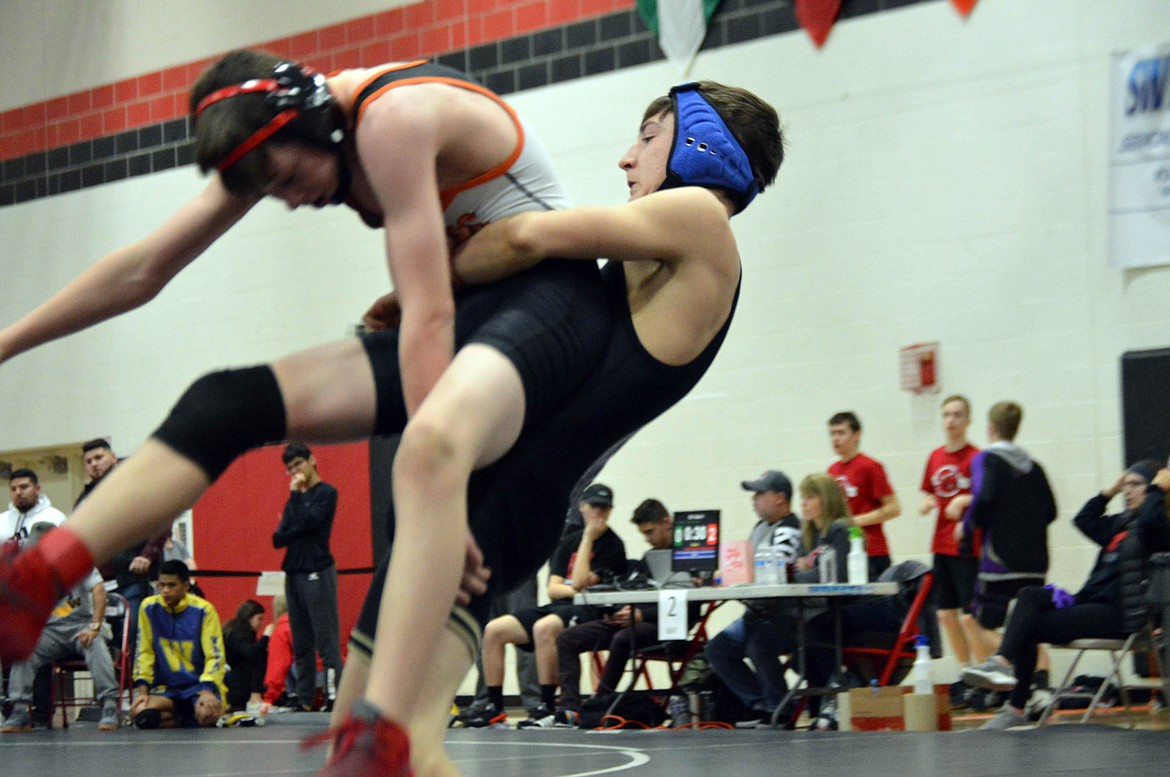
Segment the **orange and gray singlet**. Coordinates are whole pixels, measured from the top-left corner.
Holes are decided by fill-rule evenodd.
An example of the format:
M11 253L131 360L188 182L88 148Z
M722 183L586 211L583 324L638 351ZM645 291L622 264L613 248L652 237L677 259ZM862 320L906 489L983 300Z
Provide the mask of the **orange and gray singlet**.
M516 148L503 162L459 186L441 192L445 223L448 235L457 244L467 240L484 224L522 211L562 209L571 205L567 194L557 178L545 148L526 127L515 111L491 91L469 80L466 75L452 68L420 60L381 67L357 88L354 98L351 119L354 130L360 122L367 105L389 90L401 86L425 83L442 83L475 92L497 103L515 125L518 137ZM381 220L351 204L369 226L381 227Z

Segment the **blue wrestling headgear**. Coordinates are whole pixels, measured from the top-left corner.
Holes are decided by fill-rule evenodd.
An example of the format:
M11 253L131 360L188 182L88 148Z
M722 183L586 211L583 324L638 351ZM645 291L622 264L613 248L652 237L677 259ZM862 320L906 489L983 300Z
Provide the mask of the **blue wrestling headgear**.
M736 214L744 210L761 189L761 185L741 144L720 115L701 95L698 83L693 82L673 87L670 92L675 120L675 133L667 166L667 173L661 189L690 185L721 189L731 195L736 205Z

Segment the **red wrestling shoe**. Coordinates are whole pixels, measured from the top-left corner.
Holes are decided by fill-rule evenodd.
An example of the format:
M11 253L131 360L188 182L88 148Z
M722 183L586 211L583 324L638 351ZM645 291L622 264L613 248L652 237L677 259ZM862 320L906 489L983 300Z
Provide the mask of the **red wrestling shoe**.
M6 543L0 550L0 622L5 626L0 631L0 662L7 665L27 659L33 652L54 605L72 587L83 580L93 568L93 556L72 531L59 528L50 531L35 544L18 551L13 543Z
M409 739L405 730L399 725L382 717L377 709L363 699L357 702L341 726L304 741L302 749L329 741L334 742L334 752L326 765L315 777L414 777L410 765Z

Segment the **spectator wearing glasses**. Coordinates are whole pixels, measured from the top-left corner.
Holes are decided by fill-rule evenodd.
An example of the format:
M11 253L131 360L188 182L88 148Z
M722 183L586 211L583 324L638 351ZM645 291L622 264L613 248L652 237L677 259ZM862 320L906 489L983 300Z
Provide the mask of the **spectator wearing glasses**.
M1120 638L1141 625L1131 619L1127 602L1139 601L1145 563L1151 553L1170 550L1170 528L1166 494L1170 487L1170 470L1153 462L1140 462L1130 467L1114 484L1089 500L1074 518L1074 525L1101 548L1087 581L1075 595L1051 586L1022 588L997 653L983 663L963 670L963 679L968 685L1011 692L1006 706L982 728L1007 729L1027 724L1026 707L1040 643L1064 644L1079 638ZM1108 503L1119 493L1124 493L1126 510L1113 516L1104 514Z
M294 649L298 698L303 710L312 710L316 694L316 667L318 654L325 669L325 710L331 710L342 667L339 638L339 620L337 598L338 579L335 562L330 550L330 538L338 497L337 489L320 479L315 458L309 448L301 443L291 443L285 449L282 458L290 483L290 494L279 525L273 536L274 548L287 548L282 566L286 574L285 590Z

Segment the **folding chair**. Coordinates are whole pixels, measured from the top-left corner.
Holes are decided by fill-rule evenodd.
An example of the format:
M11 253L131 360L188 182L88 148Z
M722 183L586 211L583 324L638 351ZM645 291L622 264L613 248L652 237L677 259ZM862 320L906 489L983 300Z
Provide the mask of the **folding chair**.
M633 679L625 690L633 690L640 679L644 682L648 690L654 690L649 667L650 662L666 663L670 683L665 692L667 698L674 693L687 666L703 648L709 639L706 629L706 623L711 614L725 602L721 600L708 602L690 629L690 634L688 639L663 643L656 641L644 646L637 646L632 657L632 665ZM599 651L593 651L592 655L595 691L605 664Z
M635 651L635 678L630 687L633 688L639 676L644 678L649 689L653 690L648 667L649 662L660 662L666 664L670 683L665 693L667 698L674 694L688 665L698 654L709 640L706 628L706 624L711 614L722 605L724 601L707 602L699 617L691 627L688 639L684 641L660 642L648 645Z
M1165 670L1161 655L1161 640L1165 638L1162 630L1148 625L1124 639L1076 639L1065 645L1050 645L1055 649L1068 649L1078 651L1052 699L1040 717L1037 726L1044 726L1063 698L1069 698L1068 688L1083 655L1090 651L1108 651L1111 658L1111 667L1103 682L1092 697L1080 720L1082 724L1088 722L1110 682L1114 680L1129 720L1129 728L1135 728L1136 723L1131 714L1128 690L1140 688L1158 688L1162 686ZM1156 670L1156 678L1140 678L1128 683L1123 679L1120 672L1123 661L1131 654L1138 655L1143 653L1151 656L1151 664Z
M83 658L79 655L54 662L53 677L53 703L60 708L62 728L69 728L68 709L99 705L91 681L85 682L90 692L85 694L78 691L78 673L88 673L89 669ZM131 612L127 600L119 594L110 591L107 595L107 604L105 618L107 622L121 622L121 645L111 649L118 686L118 713L120 719L122 701L128 686L132 659L128 654Z
M929 596L933 583L933 573L925 572L918 580L918 588L897 634L862 634L858 640L864 645L844 647L842 652L845 665L856 672L867 682L876 679L881 687L900 683L908 673L916 656L914 641L922 633L919 620Z

